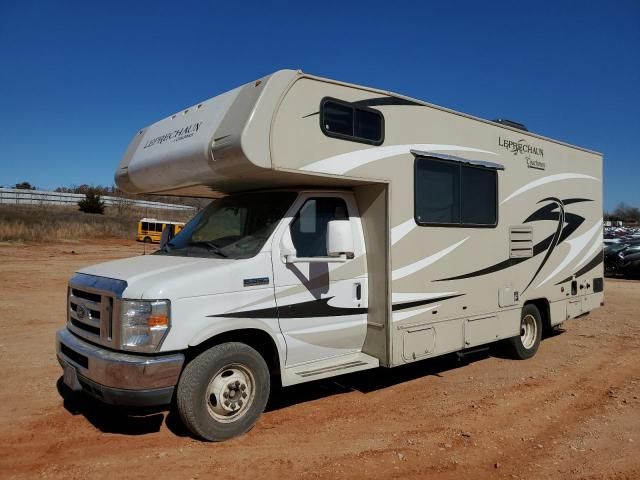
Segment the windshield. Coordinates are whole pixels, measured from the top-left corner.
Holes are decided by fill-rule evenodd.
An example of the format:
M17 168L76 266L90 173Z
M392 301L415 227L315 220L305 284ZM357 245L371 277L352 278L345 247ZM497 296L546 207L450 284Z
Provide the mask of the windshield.
M216 257L234 259L250 258L258 253L276 226L298 195L294 192L261 192L234 195L215 200L191 220L177 236L170 241L155 254L203 257Z

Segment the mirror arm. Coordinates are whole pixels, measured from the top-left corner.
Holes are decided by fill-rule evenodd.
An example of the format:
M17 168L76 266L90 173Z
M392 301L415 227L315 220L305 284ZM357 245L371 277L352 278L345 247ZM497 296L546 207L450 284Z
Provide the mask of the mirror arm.
M343 263L347 261L347 255L343 254L335 257L298 257L294 255L285 255L285 263Z

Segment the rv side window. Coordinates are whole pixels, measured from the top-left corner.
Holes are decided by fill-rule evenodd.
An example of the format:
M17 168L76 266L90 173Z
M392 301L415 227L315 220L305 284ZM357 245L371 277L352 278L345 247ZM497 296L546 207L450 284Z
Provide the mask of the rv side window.
M475 227L494 227L497 223L497 172L493 169L470 165L459 162L428 158L417 158L415 163L414 196L415 220L420 225Z
M309 198L295 216L290 226L291 237L298 257L327 257L326 244L327 223L332 220L341 220L348 219L347 207L344 200L340 198L327 197Z
M375 111L355 108L355 137L369 140L375 142L379 142L383 139L382 130L382 114Z
M415 182L416 186L415 199L416 220L420 223L455 224L460 223L460 191L459 165L451 162L435 161L420 159L416 162Z
M323 113L324 119L323 123L326 133L330 133L347 136L353 136L353 107L331 101L326 101L323 106Z
M461 169L461 184L462 200L461 223L472 225L495 225L497 218L497 174L495 170L479 167L463 165Z
M320 116L321 128L325 135L341 139L376 145L382 144L384 140L384 118L381 112L371 108L355 106L350 103L330 98L326 98L322 100L320 108Z

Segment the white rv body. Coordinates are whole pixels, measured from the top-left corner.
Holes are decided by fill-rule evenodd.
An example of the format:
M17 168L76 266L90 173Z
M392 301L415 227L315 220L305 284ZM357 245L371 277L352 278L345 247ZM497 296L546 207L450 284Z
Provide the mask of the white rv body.
M72 292L90 292L103 314L86 329L73 308L86 300L71 299L68 327L58 337L60 363L73 366L79 376L106 387L132 389L131 384L105 385L91 378L90 370L63 352L75 349L89 356L91 345L119 352L117 335L106 335L106 303L111 317L110 331L117 330L118 303L123 299L167 299L171 309L171 326L154 355L167 361L169 373L145 390L164 389L162 399L170 398L191 350L216 345L216 339L258 338L278 354L268 364L284 386L379 366L391 367L500 340L527 336L523 312L536 308L546 329L593 310L603 302L602 239L602 155L501 124L480 119L395 94L285 70L258 80L179 112L138 132L116 171L117 186L128 192L235 198L253 191L292 196L285 213L272 224L269 236L251 258L215 258L211 255L173 256L169 253L112 262L82 269L71 281ZM331 241L347 250L318 256L305 246L327 236L325 223L302 225L319 217L329 207L335 224Z

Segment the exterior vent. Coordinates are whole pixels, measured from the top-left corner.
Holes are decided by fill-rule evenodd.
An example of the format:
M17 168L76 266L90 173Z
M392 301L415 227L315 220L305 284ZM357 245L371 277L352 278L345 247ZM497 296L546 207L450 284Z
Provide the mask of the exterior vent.
M514 128L525 131L529 131L527 127L524 124L510 120L504 119L495 119L497 120L493 120L493 122L497 123Z
M515 226L509 228L510 244L510 258L527 258L533 256L533 228L529 226Z

